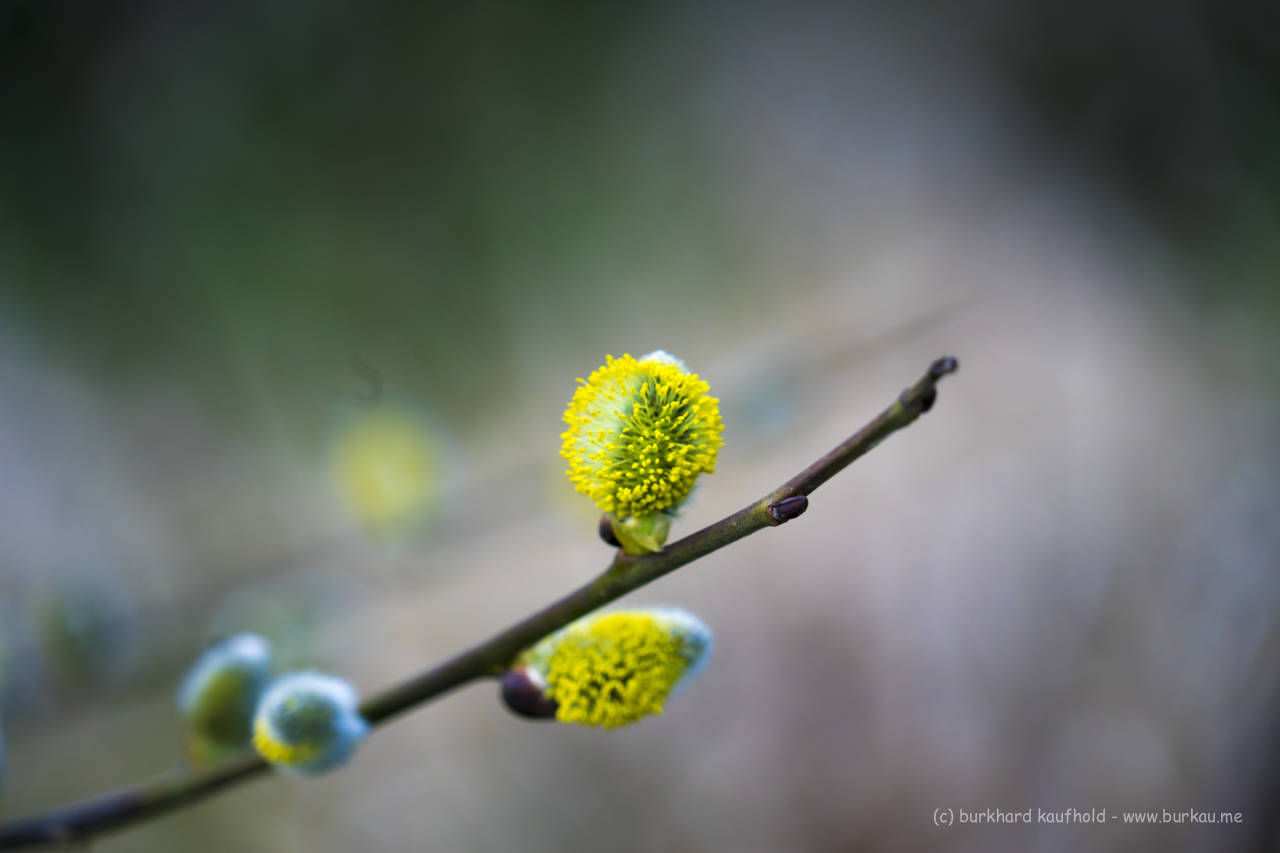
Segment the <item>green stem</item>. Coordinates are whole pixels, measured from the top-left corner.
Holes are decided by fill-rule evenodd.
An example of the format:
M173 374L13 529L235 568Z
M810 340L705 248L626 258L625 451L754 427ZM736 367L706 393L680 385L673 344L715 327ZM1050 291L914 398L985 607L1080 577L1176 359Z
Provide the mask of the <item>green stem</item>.
M523 650L570 622L685 565L768 526L777 526L803 512L808 494L894 432L906 426L934 405L937 381L959 367L954 358L937 359L926 373L876 418L816 462L761 499L655 553L637 556L617 551L611 565L598 578L493 637L427 671L363 701L360 712L374 727L474 680L500 676ZM180 769L158 778L23 819L0 824L0 850L70 843L137 823L199 801L223 789L258 776L270 766L255 754L245 753L204 772Z

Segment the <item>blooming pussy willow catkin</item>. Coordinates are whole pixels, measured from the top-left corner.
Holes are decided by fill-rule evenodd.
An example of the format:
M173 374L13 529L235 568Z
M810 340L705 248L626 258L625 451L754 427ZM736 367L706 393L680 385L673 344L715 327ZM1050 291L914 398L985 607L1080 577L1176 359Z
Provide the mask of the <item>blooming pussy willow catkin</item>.
M688 496L699 474L714 472L723 426L716 398L709 396L709 385L696 374L688 372L683 363L661 350L638 359L626 354L619 358L606 356L606 364L581 381L563 417L569 428L562 435L562 454L570 463L568 474L577 491L587 495L615 521L615 530L629 550L658 550L665 540L666 524L656 515L673 512Z
M315 775L345 764L368 731L368 724L358 713L356 692L348 682L334 676L313 672L296 672L282 675L270 686L260 702L254 719L253 744L262 757L280 769L294 774Z
M673 607L644 610L612 611L585 617L538 643L516 664L524 676L554 703L556 719L562 722L613 728L627 725L650 715L660 715L668 698L704 668L712 650L712 631L692 613Z
M268 683L271 657L270 646L266 639L256 634L244 633L231 636L209 647L195 663L184 678L177 695L178 705L192 735L212 745L233 748L246 746L249 742L253 716L261 694Z

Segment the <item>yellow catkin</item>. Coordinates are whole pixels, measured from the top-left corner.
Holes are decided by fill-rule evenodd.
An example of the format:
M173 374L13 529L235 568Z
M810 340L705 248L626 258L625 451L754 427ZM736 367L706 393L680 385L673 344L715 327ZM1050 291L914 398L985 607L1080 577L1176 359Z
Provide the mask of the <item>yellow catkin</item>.
M670 362L624 356L616 359L609 355L605 364L580 383L563 418L569 428L562 435L562 454L570 464L567 474L578 492L588 495L602 511L621 517L644 515L677 507L686 499L698 475L714 472L723 426L716 398L710 396L708 383Z
M255 748L262 757L271 763L289 766L303 763L312 759L320 748L314 743L305 743L294 745L287 744L272 736L268 722L263 718L259 718L254 725L253 742Z
M622 612L599 617L569 630L558 642L546 661L547 694L557 702L557 719L563 722L613 728L629 724L649 715L661 714L666 699L687 668L689 663L682 653L682 639L650 614Z

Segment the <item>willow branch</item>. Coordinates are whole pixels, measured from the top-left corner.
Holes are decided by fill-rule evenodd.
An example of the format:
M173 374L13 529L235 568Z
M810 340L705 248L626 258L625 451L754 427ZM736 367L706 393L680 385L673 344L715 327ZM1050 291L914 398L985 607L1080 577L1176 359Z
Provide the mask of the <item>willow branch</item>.
M777 489L738 511L656 552L639 556L617 551L611 564L598 578L482 643L414 677L364 700L359 711L374 727L472 681L500 677L523 650L576 619L683 566L766 527L777 526L800 515L807 507L809 494L855 460L933 407L938 380L959 368L955 358L942 358L872 421ZM68 843L134 824L197 802L224 789L261 775L269 766L255 754L244 753L205 771L178 769L166 775L30 817L0 824L0 849L15 849Z

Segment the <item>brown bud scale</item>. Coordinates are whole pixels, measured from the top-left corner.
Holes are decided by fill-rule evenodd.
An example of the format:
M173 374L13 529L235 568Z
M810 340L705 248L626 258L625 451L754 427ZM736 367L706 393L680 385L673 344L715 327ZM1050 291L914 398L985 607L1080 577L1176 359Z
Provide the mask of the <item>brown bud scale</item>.
M506 707L516 715L532 719L543 719L554 718L558 707L556 702L544 694L523 669L518 668L508 671L503 677L501 683L501 697Z

